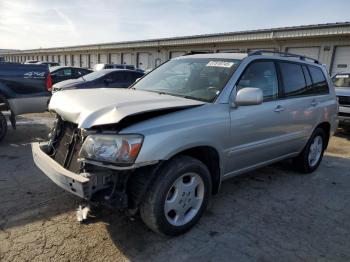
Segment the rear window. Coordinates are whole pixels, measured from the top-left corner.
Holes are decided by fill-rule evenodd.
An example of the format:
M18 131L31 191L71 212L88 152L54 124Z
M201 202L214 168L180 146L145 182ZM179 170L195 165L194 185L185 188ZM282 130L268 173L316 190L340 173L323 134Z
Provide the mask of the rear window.
M329 92L329 89L327 81L321 68L313 66L308 66L311 76L313 84L312 87L312 93L315 94L325 94Z

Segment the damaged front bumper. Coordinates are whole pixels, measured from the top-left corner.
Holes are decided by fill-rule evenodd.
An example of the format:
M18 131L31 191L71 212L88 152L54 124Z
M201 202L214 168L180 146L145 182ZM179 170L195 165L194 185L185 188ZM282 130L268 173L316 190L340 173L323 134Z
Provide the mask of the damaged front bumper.
M76 174L66 169L56 162L50 156L46 154L47 148L47 143L37 143L32 143L32 152L34 161L37 167L56 184L60 187L82 198L86 199L90 199L92 192L91 174L87 173Z

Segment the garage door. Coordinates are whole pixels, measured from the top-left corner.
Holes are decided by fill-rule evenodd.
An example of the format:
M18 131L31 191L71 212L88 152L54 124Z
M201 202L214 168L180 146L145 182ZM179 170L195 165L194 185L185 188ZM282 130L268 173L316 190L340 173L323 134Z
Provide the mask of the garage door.
M110 56L110 62L113 64L119 64L121 63L120 54L116 53L111 53Z
M185 55L186 53L186 51L173 51L171 52L170 53L170 58L173 58Z
M74 66L78 66L79 67L80 66L79 55L73 55L73 64Z
M350 46L344 46L340 47L336 47L335 50L332 67L331 74L333 75L337 73L344 72L350 72Z
M71 66L71 55L66 55L66 64L67 66Z
M96 63L97 65L98 61L98 55L96 54L90 54L90 68L93 68Z
M60 55L60 59L59 60L61 65L65 65L65 62L64 55Z
M319 55L320 49L319 47L294 47L292 48L287 48L287 52L294 54L302 55L305 56L316 59L319 59Z
M106 64L107 62L107 54L100 54L99 57L99 63L101 63Z
M137 67L143 70L145 70L149 68L150 67L149 64L149 53L138 53L138 60L137 58L138 62Z
M122 62L123 64L127 64L131 65L132 63L132 54L130 53L123 53L122 56Z
M83 54L82 56L81 54L81 67L86 68L90 67L88 65L88 56L87 54Z

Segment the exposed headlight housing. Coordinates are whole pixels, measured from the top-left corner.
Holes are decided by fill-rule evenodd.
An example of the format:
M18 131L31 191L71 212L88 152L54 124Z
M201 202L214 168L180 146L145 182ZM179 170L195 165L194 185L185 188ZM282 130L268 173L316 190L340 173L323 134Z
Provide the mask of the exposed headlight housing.
M118 164L123 165L130 165L134 163L142 145L143 139L143 135L123 135L97 134L95 135L90 135L86 138L80 151L80 159L91 160L106 163Z

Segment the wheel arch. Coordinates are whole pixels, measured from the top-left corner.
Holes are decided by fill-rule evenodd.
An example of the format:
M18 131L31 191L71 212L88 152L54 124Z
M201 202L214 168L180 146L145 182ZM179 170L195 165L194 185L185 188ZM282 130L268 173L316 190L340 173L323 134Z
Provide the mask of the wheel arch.
M172 158L179 155L184 155L192 157L202 162L208 169L210 173L212 181L212 194L216 194L219 191L221 183L220 160L220 156L218 152L214 147L210 146L197 146L189 148L188 148L176 153Z
M326 137L325 150L328 146L330 137L331 128L331 124L328 122L322 122L316 126L315 131L317 128L321 128L325 133Z
M0 111L10 110L10 106L8 101L6 97L2 92L0 89L0 104L3 102L6 105L2 106L0 105Z

